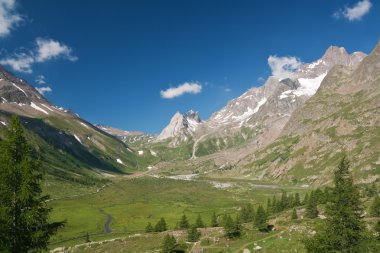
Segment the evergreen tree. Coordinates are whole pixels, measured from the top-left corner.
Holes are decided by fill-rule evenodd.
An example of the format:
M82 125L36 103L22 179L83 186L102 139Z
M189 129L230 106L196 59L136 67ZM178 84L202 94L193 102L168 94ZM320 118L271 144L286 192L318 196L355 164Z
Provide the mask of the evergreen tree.
M154 231L154 229L151 223L149 221L146 227L145 226L145 231L146 233L150 233Z
M292 205L296 207L301 205L301 202L299 193L296 193L295 196L294 201L294 205Z
M157 232L162 232L167 230L167 227L165 219L162 217L157 223L155 226L154 231Z
M309 201L309 195L310 194L306 193L303 200L302 204L305 205L307 205Z
M242 223L247 223L253 221L254 217L254 212L253 208L251 204L247 204L241 208L240 214L240 218Z
M288 197L288 203L287 208L291 208L295 206L295 199L294 194L290 194Z
M85 240L84 238L85 242L86 243L87 243L91 242L90 237L88 231L85 235Z
M266 208L267 206L266 211L269 216L272 212L272 206L271 201L269 198L267 201L267 205Z
M380 197L377 195L376 195L371 206L371 208L370 212L372 216L376 217L380 217Z
M179 223L179 228L182 229L188 229L189 227L189 223L185 214L183 214Z
M215 213L214 211L211 218L211 227L218 227L218 223L216 214Z
M205 225L200 215L199 213L195 223L196 228L204 228L205 226Z
M316 196L313 191L312 191L310 195L309 200L307 204L305 216L312 219L317 218L319 213L317 206L317 200Z
M192 242L197 242L199 239L201 235L201 234L197 229L197 227L193 225L188 231L188 234L187 241Z
M255 217L254 225L261 231L266 231L267 227L267 219L265 211L263 207L263 206L260 205L257 209Z
M317 253L322 252L342 252L353 253L370 252L367 245L365 244L366 238L365 231L365 227L361 217L362 212L359 193L358 189L354 186L352 178L349 171L349 163L345 157L341 161L337 169L334 174L334 179L335 187L332 194L333 198L331 203L328 204L326 209L327 217L322 228L311 239L305 240L305 245L307 252Z
M232 238L240 235L240 225L236 222L234 222L234 221L230 215L227 215L225 220L224 225L225 233L227 237Z
M175 252L176 242L177 244L176 240L173 235L166 234L163 240L161 247L163 253L170 253Z
M298 219L298 217L297 212L295 208L293 208L291 219L293 220Z
M49 215L53 209L47 207L46 201L50 198L47 195L43 196L40 184L42 179L41 163L39 159L35 159L32 149L28 144L23 134L23 128L17 116L13 116L6 131L4 140L0 142L0 173L1 177L0 184L0 252L32 252L46 250L49 238L56 233L58 229L64 225L64 222L57 222L49 223Z
M279 211L282 211L286 209L286 207L287 209L289 204L288 201L288 197L286 192L284 191L283 190L281 198Z
M276 197L274 194L271 204L272 205L272 209L271 213L273 214L278 212L279 211L279 207L278 209L279 205Z

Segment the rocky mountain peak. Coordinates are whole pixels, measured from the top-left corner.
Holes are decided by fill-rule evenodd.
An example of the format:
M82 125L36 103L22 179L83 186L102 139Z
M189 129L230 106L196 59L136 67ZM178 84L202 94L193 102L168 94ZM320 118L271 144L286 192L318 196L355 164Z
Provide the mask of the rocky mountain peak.
M192 110L189 110L184 116L186 119L196 121L194 122L200 123L201 121L199 114L199 112L196 112Z
M349 55L344 47L330 46L323 55L322 60L328 60L335 59L339 58L346 57Z

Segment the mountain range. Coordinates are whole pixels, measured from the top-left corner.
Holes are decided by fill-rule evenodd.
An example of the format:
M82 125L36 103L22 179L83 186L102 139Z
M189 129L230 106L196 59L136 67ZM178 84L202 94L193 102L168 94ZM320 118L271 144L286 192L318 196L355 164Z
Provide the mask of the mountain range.
M178 154L175 158L202 171L213 174L223 171L227 175L244 177L263 180L278 180L308 184L324 184L338 157L345 153L353 158L355 171L363 182L372 182L378 178L380 167L379 141L380 135L379 121L380 85L380 42L368 56L361 52L348 53L343 47L330 46L319 60L303 64L285 77L271 76L261 87L253 87L205 120L200 119L198 112L190 111L184 114L176 112L166 127L157 135L126 131L103 125L93 125L68 110L54 106L25 81L0 68L0 133L6 127L11 113L20 115L31 139L54 174L64 175L69 178L75 178L85 175L100 175L105 172L125 173L167 161L169 153Z

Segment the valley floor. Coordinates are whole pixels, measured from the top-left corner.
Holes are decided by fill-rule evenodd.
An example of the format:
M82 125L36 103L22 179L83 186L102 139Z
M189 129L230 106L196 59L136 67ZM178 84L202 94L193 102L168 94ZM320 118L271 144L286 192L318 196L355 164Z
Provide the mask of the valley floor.
M202 229L202 236L200 242L194 244L186 243L186 231L176 230L180 218L184 213L192 224L199 213L208 226L213 212L219 216L226 214L236 215L240 207L247 203L251 203L255 208L260 204L265 205L267 200L275 195L280 196L283 189L289 193L300 192L305 192L304 188L263 184L255 181L236 179L214 179L195 175L160 176L145 172L131 176L120 176L112 177L108 183L98 188L80 189L76 195L68 186L66 195L62 192L56 194L60 196L54 199L54 193L49 204L53 209L52 220L67 220L67 225L51 240L50 249L56 249L64 246L67 252L154 252L159 250L163 236L167 233L174 234L178 241L186 245L188 252L216 252L243 252L245 248L253 252L260 247L260 252L303 252L302 245L299 240L308 230L305 224L313 221L290 221L290 213L284 213L269 222L276 226L276 231L268 233L262 233L253 228L251 224L245 224L242 236L237 239L227 239L224 235L223 228L210 228ZM169 232L157 233L145 233L144 229L148 222L155 224L163 216L168 224ZM86 244L85 240L87 233L91 243Z

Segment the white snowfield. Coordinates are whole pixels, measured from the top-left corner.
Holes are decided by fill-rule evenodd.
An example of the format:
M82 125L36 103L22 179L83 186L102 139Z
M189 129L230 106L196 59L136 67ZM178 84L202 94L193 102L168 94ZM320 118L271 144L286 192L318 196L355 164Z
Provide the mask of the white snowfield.
M118 158L116 159L117 163L122 164L124 164L122 160Z
M47 109L52 112L54 112L53 109L52 109L48 106L44 104L41 103L41 105Z
M293 99L296 95L297 97L302 96L306 96L310 97L314 95L320 86L320 85L327 74L327 72L325 73L320 75L315 78L310 78L312 79L306 78L299 78L298 81L300 83L300 87L299 87L295 90L288 90L282 93L278 98L283 99L289 97L293 97Z
M5 126L7 125L6 122L2 121L0 121L1 124Z
M48 115L49 113L40 107L38 106L33 102L30 103L32 104L30 104L32 108L33 108L44 113Z

